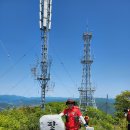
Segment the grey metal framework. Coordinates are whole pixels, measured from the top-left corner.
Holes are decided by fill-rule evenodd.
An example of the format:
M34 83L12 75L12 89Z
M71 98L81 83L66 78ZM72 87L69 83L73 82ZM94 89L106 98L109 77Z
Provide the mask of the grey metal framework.
M45 96L48 86L48 82L50 79L50 67L51 63L48 59L48 49L47 40L49 31L51 27L51 12L52 4L52 0L40 0L40 11L39 16L40 14L40 19L39 24L40 22L41 38L41 49L42 47L41 52L42 50L41 55L41 62L40 66L41 70L41 74L37 77L37 81L38 79L41 85L41 105L42 109L45 109Z
M79 101L80 107L83 111L86 107L87 106L91 106L95 108L96 108L96 104L95 102L94 95L95 87L92 86L90 78L91 78L91 65L93 62L92 58L91 57L90 48L90 44L92 37L92 33L90 32L86 32L83 34L84 46L84 54L82 60L81 58L81 62L83 66L82 81L80 89L79 87L78 90L80 95L79 99L80 97Z

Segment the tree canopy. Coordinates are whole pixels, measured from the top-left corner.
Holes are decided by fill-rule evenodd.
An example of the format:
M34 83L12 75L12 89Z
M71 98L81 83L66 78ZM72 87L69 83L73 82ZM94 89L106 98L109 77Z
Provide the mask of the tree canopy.
M120 117L124 117L124 109L126 109L130 108L130 91L126 90L127 91L124 91L120 94L116 96L115 100L115 104L116 114Z

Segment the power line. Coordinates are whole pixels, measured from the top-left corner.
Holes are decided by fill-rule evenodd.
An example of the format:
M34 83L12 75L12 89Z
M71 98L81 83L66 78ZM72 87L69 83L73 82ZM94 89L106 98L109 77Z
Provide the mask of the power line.
M64 64L63 59L62 61L60 56L59 58L59 56L55 50L55 47L53 45L53 49L54 53L58 60L60 64L61 65L68 76L70 80L73 84L75 86L77 86L77 84L72 77L70 73L66 67L65 62Z
M0 44L2 47L7 57L11 62L12 64L13 62L13 61L10 54L8 50L2 41L0 39Z
M28 49L26 53L21 56L16 62L13 63L15 64L13 64L6 69L0 76L0 79L2 79L10 72L24 59L32 50L32 47L33 49L35 45L36 47L36 44L32 44L34 45Z

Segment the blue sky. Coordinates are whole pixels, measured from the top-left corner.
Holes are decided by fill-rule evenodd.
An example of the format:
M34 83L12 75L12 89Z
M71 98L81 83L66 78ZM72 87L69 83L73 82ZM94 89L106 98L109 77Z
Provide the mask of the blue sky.
M53 91L49 91L46 96L76 97L80 96L79 95L78 88L81 84L82 70L82 66L80 63L81 58L83 54L83 40L82 38L83 32L87 31L87 24L90 30L93 34L91 43L91 47L92 55L94 55L94 61L91 68L91 82L96 88L94 95L96 97L106 97L107 93L112 99L118 94L125 90L129 90L130 84L130 68L129 70L130 62L129 58L130 56L130 0L99 0L101 1L93 0L53 0L52 13L52 28L49 34L49 39L48 37L49 45L49 55L53 60L51 70L51 82L56 84ZM38 60L40 63L41 53L41 47L39 23L39 0L15 0L9 1L1 0L0 3L0 60L0 95L10 94L23 96L28 97L40 96L40 84L34 78L31 72L31 68L36 65Z

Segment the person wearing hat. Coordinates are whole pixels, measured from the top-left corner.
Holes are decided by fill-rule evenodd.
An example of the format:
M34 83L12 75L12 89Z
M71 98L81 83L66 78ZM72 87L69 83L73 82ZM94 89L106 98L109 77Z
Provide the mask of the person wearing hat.
M85 119L87 126L89 122L89 117L87 113L86 113L84 117L84 121Z
M58 115L63 116L65 116L66 122L65 120L65 124L66 130L79 130L81 125L79 120L81 120L85 127L89 127L88 126L85 121L80 110L78 106L75 106L75 101L71 99L69 99L66 101L66 105L69 106Z

